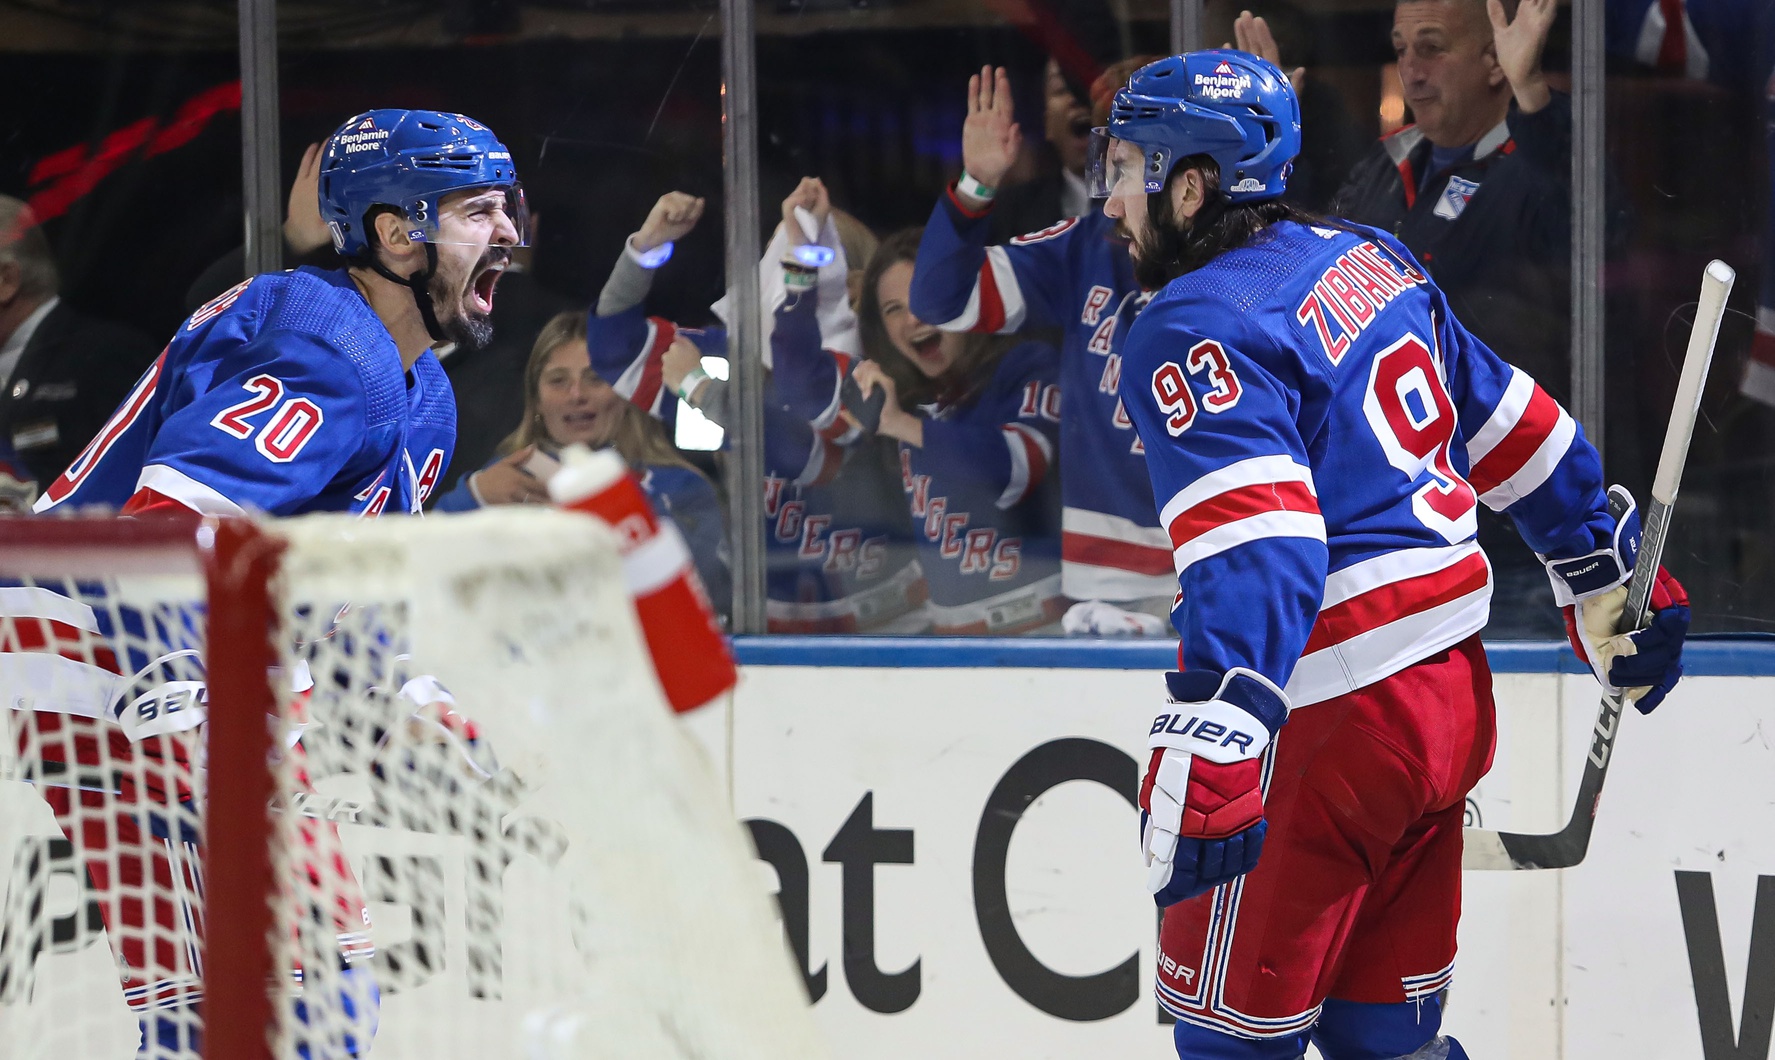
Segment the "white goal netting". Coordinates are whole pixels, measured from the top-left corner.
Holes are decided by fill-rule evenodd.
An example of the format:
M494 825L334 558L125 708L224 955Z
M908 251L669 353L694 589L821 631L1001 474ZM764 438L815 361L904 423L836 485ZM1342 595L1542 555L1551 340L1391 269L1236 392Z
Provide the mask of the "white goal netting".
M259 712L269 726L271 807L261 819L275 883L268 953L271 1055L284 1058L793 1058L825 1055L747 844L708 761L663 704L625 592L613 537L584 515L509 508L428 521L314 516L259 524L267 542L284 546L271 593L277 665ZM8 729L0 753L0 1043L18 1060L197 1057L231 1013L204 1002L208 953L207 906L240 891L248 870L205 862L206 806L242 806L232 770L210 757L206 738L229 707L223 676L264 667L206 640L205 584L190 549L82 546L79 521L70 521L65 547L9 549L0 524L0 702Z

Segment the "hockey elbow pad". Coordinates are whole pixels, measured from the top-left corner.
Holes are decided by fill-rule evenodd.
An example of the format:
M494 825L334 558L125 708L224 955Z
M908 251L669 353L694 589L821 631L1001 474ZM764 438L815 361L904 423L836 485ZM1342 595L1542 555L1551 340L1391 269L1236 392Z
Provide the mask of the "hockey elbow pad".
M1255 671L1237 667L1224 675L1208 671L1167 672L1168 702L1149 728L1150 759L1139 796L1143 851L1148 871L1148 888L1160 906L1170 906L1230 881L1255 867L1265 836L1262 796L1263 757L1288 714L1288 699L1281 689Z
M1692 617L1685 588L1660 565L1650 599L1650 621L1645 628L1625 634L1618 632L1628 595L1627 583L1637 559L1640 541L1640 523L1633 497L1621 486L1612 486L1609 491L1610 514L1616 519L1611 546L1575 559L1546 561L1557 600L1562 606L1568 637L1578 658L1590 667L1608 696L1623 696L1645 714L1660 704L1682 674L1681 651Z

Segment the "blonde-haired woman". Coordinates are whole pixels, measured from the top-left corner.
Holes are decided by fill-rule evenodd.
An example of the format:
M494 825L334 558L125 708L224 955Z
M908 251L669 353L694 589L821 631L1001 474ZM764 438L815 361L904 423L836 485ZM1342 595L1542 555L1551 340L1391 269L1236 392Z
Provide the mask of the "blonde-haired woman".
M441 512L468 511L485 505L548 502L546 480L562 447L576 443L615 450L635 472L657 511L675 521L688 543L698 571L716 607L725 614L731 592L720 503L714 485L673 446L659 422L624 399L592 368L587 347L587 319L584 312L564 312L550 319L537 336L525 372L523 421L500 445L493 462L460 480L456 488L439 499L434 509Z

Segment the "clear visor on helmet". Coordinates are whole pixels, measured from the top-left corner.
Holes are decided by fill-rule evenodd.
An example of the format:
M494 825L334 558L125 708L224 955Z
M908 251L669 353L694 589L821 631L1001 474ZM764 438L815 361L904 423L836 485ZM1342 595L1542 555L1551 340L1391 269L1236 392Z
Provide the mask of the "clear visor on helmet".
M1095 199L1121 194L1143 194L1162 190L1165 178L1169 171L1170 150L1162 147L1146 147L1111 135L1106 127L1092 129L1087 155L1086 178L1089 195Z
M410 237L438 245L450 245L526 247L530 245L530 220L522 185L514 184L507 186L474 188L446 193L434 208L429 202L426 210L417 211Z

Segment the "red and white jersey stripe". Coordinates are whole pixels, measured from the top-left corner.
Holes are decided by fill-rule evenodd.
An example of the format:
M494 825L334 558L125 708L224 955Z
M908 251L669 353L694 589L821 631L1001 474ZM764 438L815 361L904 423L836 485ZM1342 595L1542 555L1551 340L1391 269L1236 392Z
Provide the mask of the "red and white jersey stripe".
M670 321L656 317L648 317L646 323L647 329L641 355L635 358L618 377L613 386L617 393L642 410L657 416L661 411L661 399L664 392L662 363L664 354L677 336L677 327Z
M1009 509L1029 496L1045 479L1054 458L1051 442L1043 433L1026 424L1014 422L1000 426L1010 455L1011 473L1007 486L996 502L999 509Z
M1170 536L1175 572L1181 576L1191 565L1241 544L1265 538L1296 537L1325 542L1326 532L1309 468L1282 454L1247 458L1204 475L1176 493L1161 509L1161 521Z
M20 711L43 710L105 720L125 681L115 652L102 638L97 617L92 606L38 585L0 587L0 687L7 691L7 706Z
M1471 469L1467 477L1482 502L1495 510L1502 510L1533 492L1549 479L1577 437L1576 421L1526 374L1517 368L1492 414L1466 444Z
M1027 320L1027 305L1017 277L1004 246L988 246L985 251L986 259L980 270L974 286L961 313L947 321L937 322L937 326L946 331L968 331L990 333L1011 333L1020 329Z
M1109 513L1067 505L1062 512L1063 592L1072 599L1132 600L1155 597L1171 597L1177 592L1170 540L1163 528L1144 525Z
M1440 548L1415 548L1385 553L1328 574L1323 601L1304 650L1285 689L1295 707L1321 702L1372 684L1479 631L1487 621L1491 591L1490 565L1475 540Z

